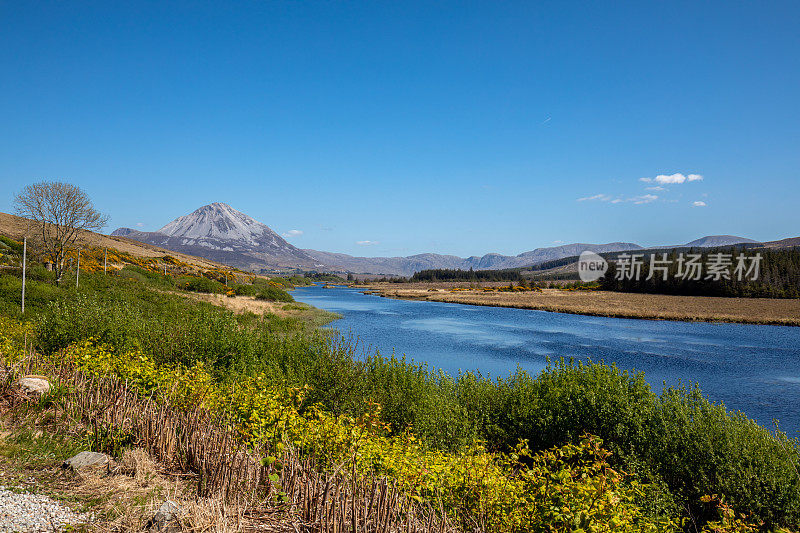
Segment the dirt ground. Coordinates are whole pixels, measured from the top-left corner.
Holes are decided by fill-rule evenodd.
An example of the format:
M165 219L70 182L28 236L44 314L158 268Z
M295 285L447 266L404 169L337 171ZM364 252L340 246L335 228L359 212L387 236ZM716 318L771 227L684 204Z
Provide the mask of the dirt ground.
M615 317L695 321L792 325L800 327L800 299L735 298L679 296L626 293L603 291L571 291L556 289L545 289L540 292L485 292L478 290L470 290L454 292L448 286L424 284L401 285L388 283L370 284L368 289L386 297L478 305L530 309L579 314Z

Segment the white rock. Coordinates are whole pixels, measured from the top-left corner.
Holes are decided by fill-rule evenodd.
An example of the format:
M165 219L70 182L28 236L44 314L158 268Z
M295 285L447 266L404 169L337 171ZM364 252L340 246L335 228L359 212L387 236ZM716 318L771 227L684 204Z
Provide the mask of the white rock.
M50 383L46 378L39 376L26 376L19 379L18 384L21 390L27 394L33 396L42 396L50 391Z
M68 459L62 464L62 468L69 468L75 471L79 470L81 468L92 466L103 466L107 465L112 461L111 457L105 454L91 451L83 451Z

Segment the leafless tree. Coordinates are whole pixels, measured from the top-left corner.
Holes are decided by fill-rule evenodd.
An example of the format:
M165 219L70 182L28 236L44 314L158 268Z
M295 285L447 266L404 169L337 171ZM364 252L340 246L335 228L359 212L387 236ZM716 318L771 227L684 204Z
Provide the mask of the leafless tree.
M34 236L40 241L41 251L44 257L52 261L58 283L60 283L64 271L67 252L81 236L82 230L99 230L107 224L107 217L96 210L88 196L77 186L60 182L40 182L26 187L16 196L14 202L17 215L29 219Z

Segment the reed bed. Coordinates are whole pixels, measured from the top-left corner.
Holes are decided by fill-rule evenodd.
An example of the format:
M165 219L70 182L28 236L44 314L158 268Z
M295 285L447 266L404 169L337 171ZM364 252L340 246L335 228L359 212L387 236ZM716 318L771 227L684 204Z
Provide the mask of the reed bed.
M378 532L383 533L460 532L440 507L409 500L398 488L396 482L383 476L358 472L351 459L327 471L320 469L313 457L302 457L290 447L274 462L265 461L271 450L264 448L254 449L242 444L234 426L223 418L197 406L184 411L157 399L157 393L145 397L114 376L97 377L85 375L63 358L56 365L31 351L22 363L6 371L6 384L22 375L45 374L61 385L56 406L87 427L94 440L93 447L99 450L111 440L127 437L170 472L194 480L199 499L214 499L239 510L247 519L273 521L276 514L290 517L297 531L328 533Z
M370 293L392 298L431 301L495 307L504 307L609 317L665 320L723 322L800 326L800 299L739 298L725 297L668 295L603 291L573 291L553 289L545 289L540 292L485 292L481 290L464 290L453 292L448 289L433 290L418 288L399 288L393 284L370 285Z

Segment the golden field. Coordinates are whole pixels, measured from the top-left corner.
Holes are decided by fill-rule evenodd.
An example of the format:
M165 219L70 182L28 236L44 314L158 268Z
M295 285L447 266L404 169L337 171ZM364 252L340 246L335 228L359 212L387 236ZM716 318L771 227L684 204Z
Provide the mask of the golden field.
M471 288L467 285L455 283L416 283L399 285L391 283L371 283L368 288L376 293L386 297L488 306L517 308L610 317L694 321L789 325L800 326L800 299L737 298L659 295L600 291L576 291L556 289L544 289L539 292L485 292L479 288Z

